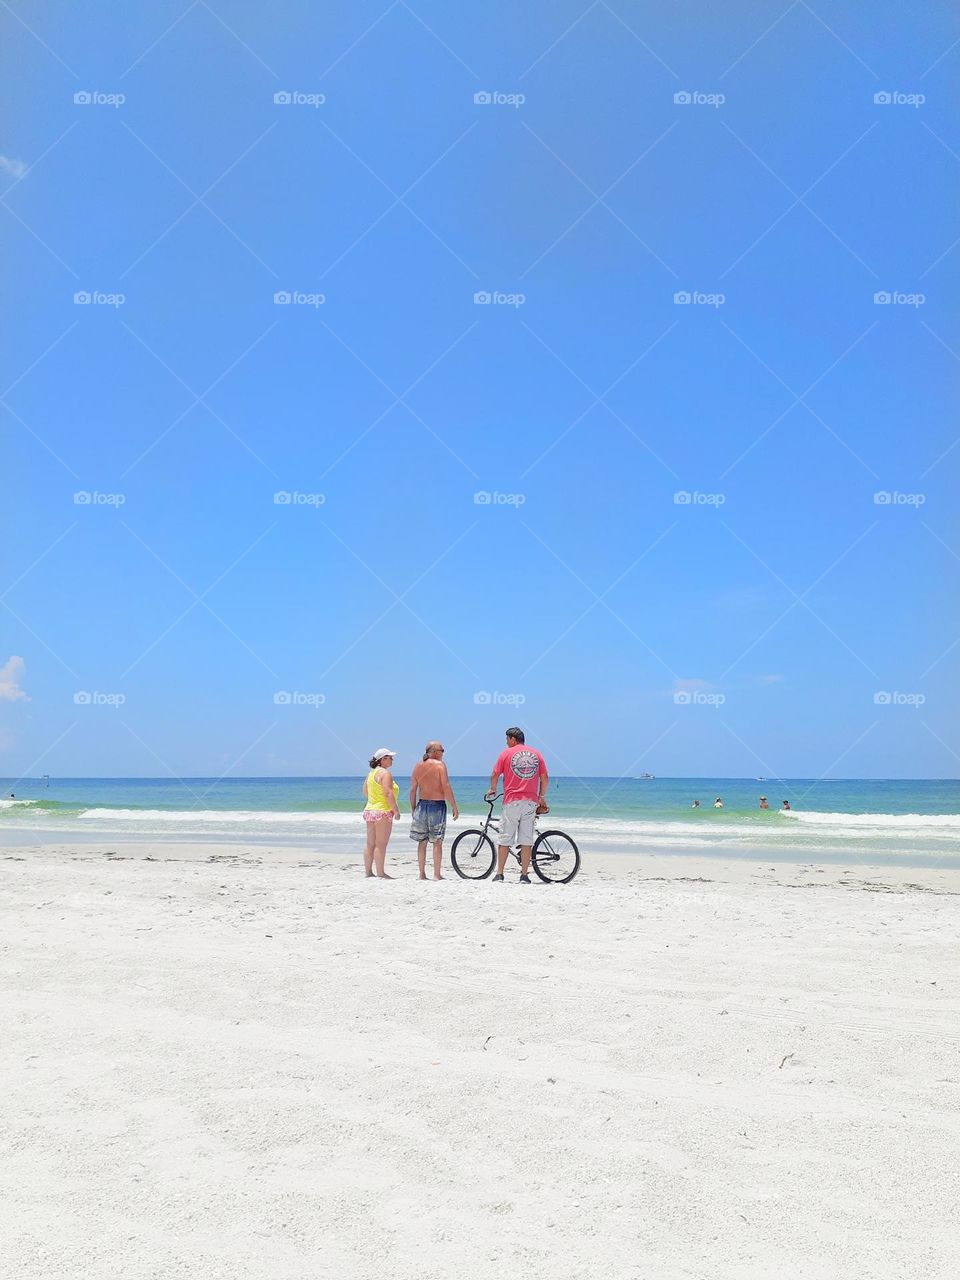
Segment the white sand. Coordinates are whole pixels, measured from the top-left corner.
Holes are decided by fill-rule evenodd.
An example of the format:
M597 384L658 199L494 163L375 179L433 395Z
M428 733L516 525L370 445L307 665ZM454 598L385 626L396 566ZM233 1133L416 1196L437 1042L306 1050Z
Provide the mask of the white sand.
M353 1279L710 1280L954 1280L960 1271L957 1231L960 1070L958 951L960 874L728 865L712 860L618 858L590 861L572 887L418 882L401 841L405 864L393 884L361 880L357 860L173 845L116 846L120 859L93 847L4 850L0 856L0 1198L0 1269L9 1279L167 1280Z

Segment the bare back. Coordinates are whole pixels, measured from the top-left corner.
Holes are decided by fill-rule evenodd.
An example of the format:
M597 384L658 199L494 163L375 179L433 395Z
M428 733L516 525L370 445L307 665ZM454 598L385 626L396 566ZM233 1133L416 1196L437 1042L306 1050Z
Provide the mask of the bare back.
M417 763L414 767L411 777L411 788L415 786L419 789L419 797L424 800L433 801L440 801L445 799L445 786L447 782L447 772L446 767L442 761L431 759Z

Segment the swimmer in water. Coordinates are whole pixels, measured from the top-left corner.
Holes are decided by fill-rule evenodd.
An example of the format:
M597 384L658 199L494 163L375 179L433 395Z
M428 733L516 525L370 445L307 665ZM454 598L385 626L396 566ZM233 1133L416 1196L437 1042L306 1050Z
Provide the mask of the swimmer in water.
M762 810L767 810L769 806L766 796L761 796L759 800L759 808Z
M792 811L790 804L788 800L784 800L782 803L782 811Z
M718 809L723 809L723 802L721 797L717 797L714 802L713 808Z

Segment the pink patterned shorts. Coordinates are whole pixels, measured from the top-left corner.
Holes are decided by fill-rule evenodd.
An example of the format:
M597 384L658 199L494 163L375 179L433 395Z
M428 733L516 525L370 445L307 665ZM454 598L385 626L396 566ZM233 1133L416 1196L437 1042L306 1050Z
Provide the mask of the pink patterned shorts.
M383 819L392 818L392 813L384 811L366 809L362 811L362 817L365 822L369 824L373 824Z

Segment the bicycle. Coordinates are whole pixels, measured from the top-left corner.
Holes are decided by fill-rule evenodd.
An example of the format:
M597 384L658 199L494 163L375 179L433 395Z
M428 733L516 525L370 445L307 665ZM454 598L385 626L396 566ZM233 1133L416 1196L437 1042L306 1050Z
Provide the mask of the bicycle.
M493 805L501 796L483 797L488 805L488 815L481 828L470 828L460 833L454 841L451 850L452 865L460 877L470 880L484 880L492 873L496 864L496 850L494 841L488 833L492 827L495 834L499 832L500 818L493 816ZM536 838L532 848L531 867L544 883L570 883L580 869L580 853L576 844L565 832L554 830L540 832L535 826ZM512 846L510 852L519 864L520 859L519 846Z

